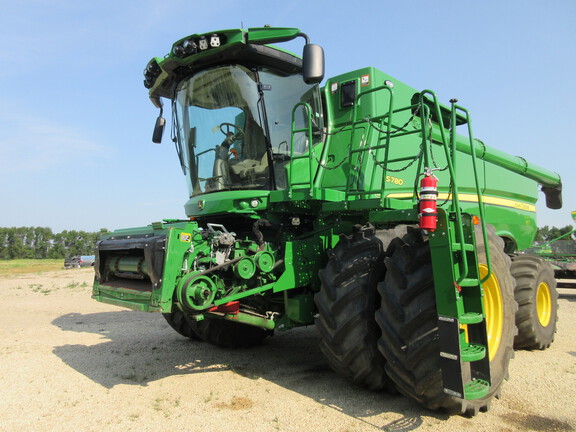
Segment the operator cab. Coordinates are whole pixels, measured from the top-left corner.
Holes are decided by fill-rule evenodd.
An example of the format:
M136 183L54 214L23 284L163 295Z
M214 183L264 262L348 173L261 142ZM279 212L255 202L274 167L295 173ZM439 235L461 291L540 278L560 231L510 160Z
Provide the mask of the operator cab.
M314 132L322 131L323 125L320 91L317 84L305 84L301 74L286 74L265 67L252 68L238 64L212 66L180 81L176 88L173 104L174 130L178 152L191 197L226 190L264 190L283 189L287 188L286 166L290 160L291 148L292 110L297 103L304 102L310 104ZM294 156L309 151L310 143L306 132L294 133ZM294 129L304 129L307 124L307 116L304 108L299 106L294 115ZM312 136L312 145L319 143L322 138L321 132Z

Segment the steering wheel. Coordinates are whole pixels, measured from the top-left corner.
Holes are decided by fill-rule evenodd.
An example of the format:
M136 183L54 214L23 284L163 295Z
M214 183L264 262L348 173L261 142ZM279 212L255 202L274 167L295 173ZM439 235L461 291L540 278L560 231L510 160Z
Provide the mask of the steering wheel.
M227 138L231 140L230 142L233 142L244 137L244 131L238 126L234 124L225 122L219 125L219 129ZM238 131L234 134L232 131L232 129L236 129Z

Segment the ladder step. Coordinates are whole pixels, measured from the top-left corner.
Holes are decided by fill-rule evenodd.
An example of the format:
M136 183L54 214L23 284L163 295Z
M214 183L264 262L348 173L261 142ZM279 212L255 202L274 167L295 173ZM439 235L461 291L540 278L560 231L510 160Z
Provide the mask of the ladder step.
M490 385L487 381L480 379L475 380L465 384L464 389L465 399L470 400L479 399L483 397L488 393L490 389Z
M467 312L462 314L458 317L460 325L461 324L476 324L482 322L484 318L483 314L474 312Z
M474 344L468 344L467 346L463 346L461 350L461 360L464 362L471 362L480 360L484 358L486 354L486 347L482 345Z
M480 283L478 279L470 278L464 278L463 280L459 282L459 285L462 287L479 287L480 285Z
M461 243L455 242L456 243L452 243L452 250L455 251L460 251L462 250ZM475 249L473 244L465 243L464 246L464 251L474 251Z

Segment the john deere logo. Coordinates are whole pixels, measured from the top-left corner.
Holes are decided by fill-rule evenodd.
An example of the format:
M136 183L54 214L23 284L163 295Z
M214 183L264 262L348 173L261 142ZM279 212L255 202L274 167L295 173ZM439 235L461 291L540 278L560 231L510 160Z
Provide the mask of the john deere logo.
M203 210L205 205L205 201L204 200L200 200L199 202L198 200L198 208L201 212Z

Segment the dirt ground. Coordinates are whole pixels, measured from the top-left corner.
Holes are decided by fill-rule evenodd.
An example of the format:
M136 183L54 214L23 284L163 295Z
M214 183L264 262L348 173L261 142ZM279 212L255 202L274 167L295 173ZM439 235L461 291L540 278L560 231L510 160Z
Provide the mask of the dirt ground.
M141 313L99 303L90 299L93 274L91 268L38 274L0 277L0 292L6 301L0 328L0 431L251 431L329 431L333 432L380 431L521 431L576 431L576 336L573 324L576 320L576 289L561 289L558 330L555 343L546 351L519 351L511 364L509 382L505 385L501 399L494 401L490 410L471 419L428 412L404 397L372 392L347 383L328 368L318 348L318 337L313 327L278 334L256 349L226 350L186 339L172 330L160 314Z

